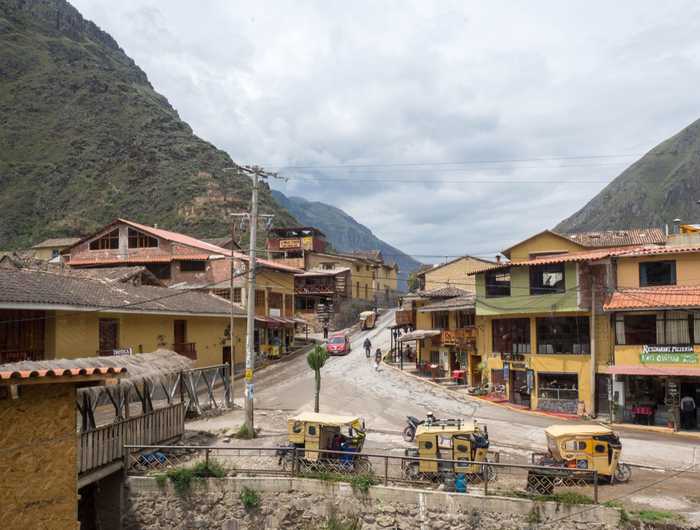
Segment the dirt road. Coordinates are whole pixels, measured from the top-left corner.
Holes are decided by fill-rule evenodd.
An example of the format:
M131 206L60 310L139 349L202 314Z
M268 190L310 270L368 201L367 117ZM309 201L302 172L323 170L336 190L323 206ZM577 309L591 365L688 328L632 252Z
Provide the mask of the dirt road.
M531 451L545 449L543 428L561 420L512 410L467 397L461 400L434 385L411 378L388 367L375 371L371 360L366 359L362 346L365 337L369 337L375 350L379 346L385 351L389 348L389 327L394 315L389 312L381 316L375 329L354 334L352 338L352 351L346 356L330 358L322 371L320 411L363 416L369 431L366 444L367 451L397 453L410 446L400 438L407 414L422 418L429 410L439 417L474 417L480 422L487 424L493 447L501 451L505 460L524 463ZM605 488L603 499L623 495L629 504L683 512L691 520L700 520L700 494L694 493L700 486L700 476L686 472L674 478L671 472L662 473L659 469L685 469L695 461L700 462L700 442L669 435L628 431L622 433L623 459L629 463L658 468L654 470L636 469L631 484ZM275 445L285 441L286 417L296 412L313 409L313 374L303 356L256 373L255 396L257 426L262 427L263 436L257 443ZM217 429L243 419L239 411L193 424L189 428ZM237 384L236 402L242 404L242 385ZM661 479L657 486L649 485ZM650 487L635 491L645 485Z

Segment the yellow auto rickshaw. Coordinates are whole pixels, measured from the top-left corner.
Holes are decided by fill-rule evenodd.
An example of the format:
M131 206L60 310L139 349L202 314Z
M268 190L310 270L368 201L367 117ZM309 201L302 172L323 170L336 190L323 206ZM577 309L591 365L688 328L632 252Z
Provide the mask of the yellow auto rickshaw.
M540 465L563 469L596 471L599 477L614 482L626 483L631 479L631 469L629 465L620 461L622 447L618 435L612 430L607 427L597 424L571 425L552 425L545 430L548 447L548 453L533 455L533 463Z
M309 412L305 412L288 419L288 446L278 449L279 463L284 468L292 467L295 453L300 467L320 470L351 471L361 473L371 473L371 465L368 459L361 454L366 436L364 422L361 418L354 416L346 416Z
M362 330L366 330L373 329L376 323L376 317L377 315L375 311L371 310L369 311L364 311L360 313L360 322Z
M482 427L474 420L465 421L459 420L438 420L434 423L418 425L415 437L418 446L417 449L407 449L404 454L408 457L418 457L422 460L404 460L402 464L404 477L413 480L425 479L438 481L448 474L463 474L468 478L486 478L491 479L495 477L494 467L487 464L488 460L489 437L486 425ZM464 461L464 464L449 461Z

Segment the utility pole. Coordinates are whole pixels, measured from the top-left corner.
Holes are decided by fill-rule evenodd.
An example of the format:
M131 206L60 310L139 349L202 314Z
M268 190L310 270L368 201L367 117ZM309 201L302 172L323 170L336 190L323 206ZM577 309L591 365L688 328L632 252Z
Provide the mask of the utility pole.
M252 185L251 208L249 213L235 213L231 214L233 218L240 218L248 220L250 231L248 265L246 285L247 294L246 299L246 324L245 387L244 398L245 424L249 433L254 433L254 380L253 382L255 359L254 328L255 322L256 262L257 223L259 217L265 218L269 226L274 216L266 214L258 215L258 201L259 181L268 177L279 178L276 173L269 173L256 166L237 166L232 168L226 168L249 174L252 178ZM233 326L234 312L233 295L235 270L234 265L234 253L232 247L231 254L231 276L230 285L231 311L232 381L234 364L233 351ZM234 225L232 225L232 237L234 233Z

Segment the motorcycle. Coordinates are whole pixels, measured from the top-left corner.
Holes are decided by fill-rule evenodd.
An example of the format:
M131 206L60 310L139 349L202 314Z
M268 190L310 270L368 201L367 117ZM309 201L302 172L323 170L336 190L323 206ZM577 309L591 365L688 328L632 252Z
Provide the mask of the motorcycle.
M413 442L415 438L416 428L426 422L423 420L419 420L412 416L407 416L407 425L403 432L403 437L404 441L409 442Z

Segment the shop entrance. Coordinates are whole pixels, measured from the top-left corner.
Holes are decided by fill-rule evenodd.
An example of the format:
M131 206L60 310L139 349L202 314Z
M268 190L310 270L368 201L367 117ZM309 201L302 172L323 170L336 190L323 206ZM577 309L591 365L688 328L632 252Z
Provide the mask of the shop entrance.
M698 430L698 405L700 405L700 381L686 380L682 380L680 386L679 412L680 428L683 430Z
M610 412L610 401L612 380L610 374L596 374L595 378L596 384L596 395L595 410L597 414L601 414L608 415Z
M509 400L515 404L530 407L530 396L527 385L527 372L524 370L510 370L510 393Z

